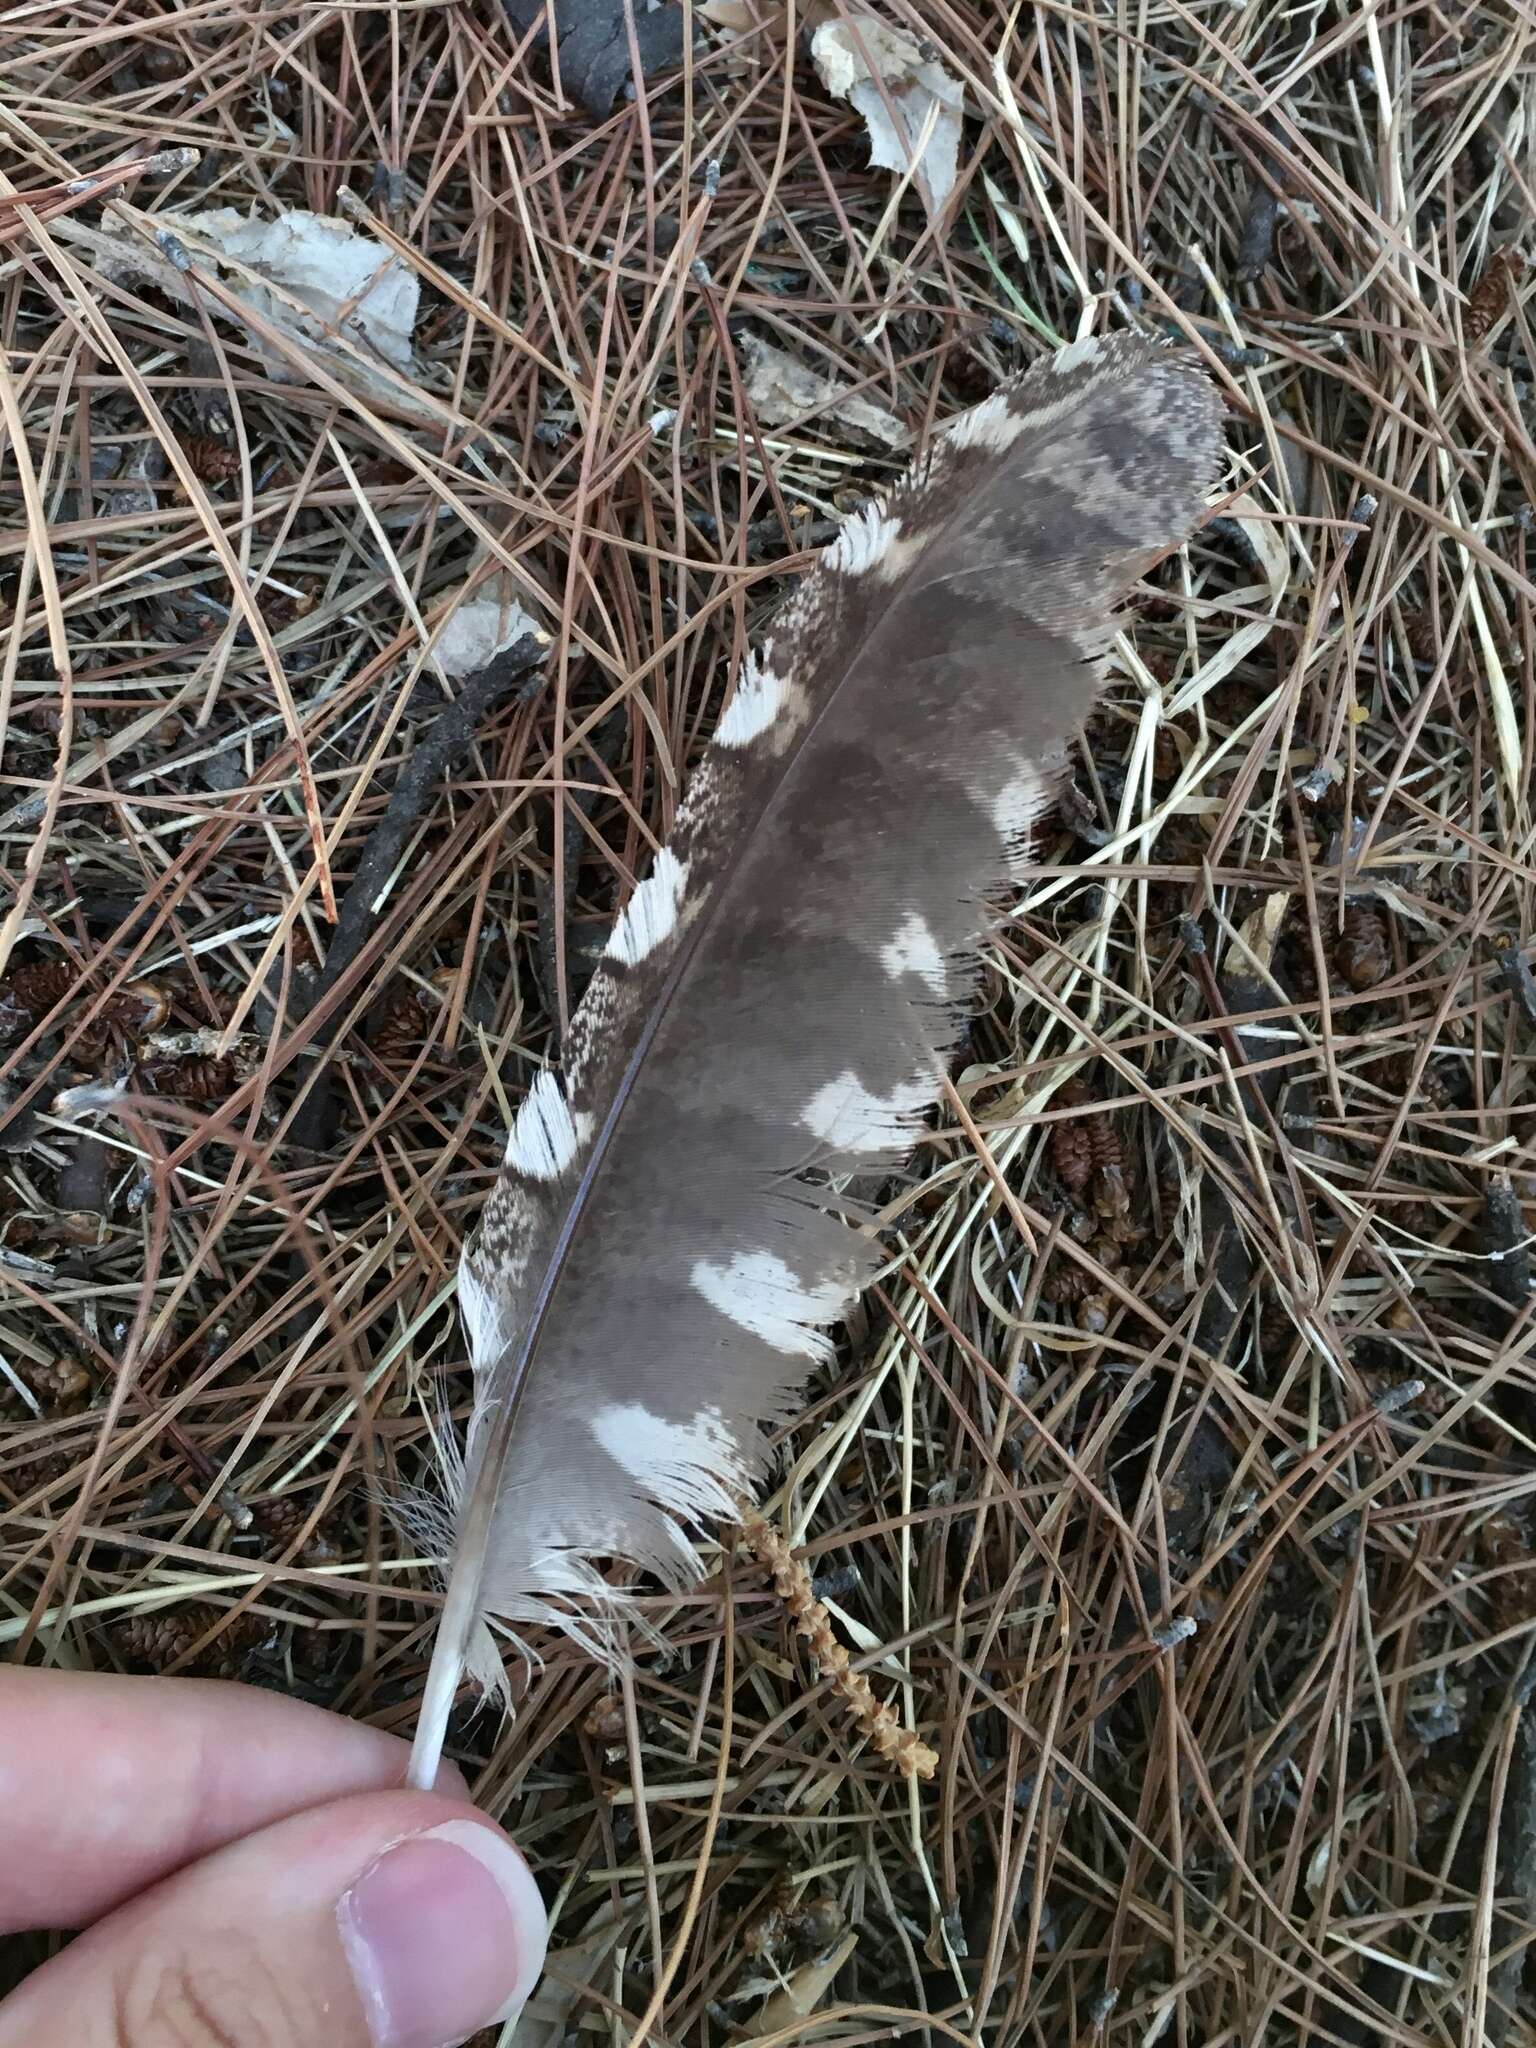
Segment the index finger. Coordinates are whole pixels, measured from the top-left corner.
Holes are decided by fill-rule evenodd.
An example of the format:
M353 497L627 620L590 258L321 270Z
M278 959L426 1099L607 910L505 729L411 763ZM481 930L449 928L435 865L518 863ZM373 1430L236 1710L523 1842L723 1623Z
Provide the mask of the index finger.
M403 1785L408 1751L398 1739L298 1701L223 1681L149 1678L0 1668L0 1813L4 1814L5 1853L0 1860L0 1931L84 1926L143 1888L223 1844L307 1808L348 1794ZM462 1793L462 1780L450 1768L437 1788Z

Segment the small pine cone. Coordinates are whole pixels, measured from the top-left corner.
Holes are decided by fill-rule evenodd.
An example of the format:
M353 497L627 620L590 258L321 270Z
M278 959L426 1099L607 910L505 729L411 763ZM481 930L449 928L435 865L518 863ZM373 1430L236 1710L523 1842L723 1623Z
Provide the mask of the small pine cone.
M73 967L63 960L45 960L22 967L0 984L0 1040L21 1036L37 1018L49 1011L74 988L79 978Z
M253 1505L253 1513L265 1537L268 1553L280 1553L288 1550L310 1518L312 1506L299 1495L283 1495ZM312 1566L335 1561L336 1550L327 1533L326 1517L322 1517L321 1521L304 1543L297 1560L301 1565Z
M369 1043L375 1054L386 1063L398 1061L420 1045L428 1027L429 1009L428 999L414 986L388 995L369 1036Z
M1084 1120L1053 1124L1051 1136L1051 1153L1058 1178L1070 1194L1079 1195L1086 1189L1093 1172L1088 1126Z
M308 1510L300 1495L283 1495L252 1504L252 1511L271 1547L275 1549L285 1548L297 1535L308 1519Z
M258 1617L247 1612L231 1623L223 1610L202 1602L172 1611L153 1612L130 1618L117 1631L119 1646L127 1659L158 1673L179 1662L215 1626L218 1631L184 1669L204 1676L237 1677L248 1652L264 1639L268 1626Z
M1517 251L1506 246L1495 253L1470 291L1463 323L1466 340L1474 346L1484 341L1509 304L1514 286L1524 272L1526 259Z
M827 1949L844 1934L846 1926L845 1915L835 1899L823 1894L806 1899L789 1914L789 1938L793 1949L799 1954L814 1955Z
M237 1065L232 1058L195 1055L190 1057L154 1059L140 1063L136 1072L136 1085L145 1092L184 1101L216 1101L224 1099L234 1092L239 1080Z
M116 1630L119 1649L128 1661L160 1671L187 1649L208 1624L208 1609L194 1608L175 1614L153 1613L131 1617Z
M98 1053L106 1048L115 1034L131 1040L161 1028L170 1016L170 1003L167 994L157 982L143 980L127 984L101 1003L79 1036L80 1049L89 1054Z
M41 1405L67 1413L76 1412L87 1404L93 1385L92 1375L80 1359L70 1354L64 1354L54 1359L26 1363L22 1372Z
M1334 946L1333 959L1336 969L1355 992L1365 992L1377 986L1391 970L1392 961L1385 921L1372 904L1357 903L1347 906L1341 933Z
M583 1721L583 1732L592 1740L606 1747L621 1745L626 1739L626 1725L622 1701L618 1697L605 1694L595 1701Z
M1041 1284L1041 1297L1050 1304L1065 1308L1073 1308L1096 1289L1093 1277L1075 1260L1058 1256L1052 1258Z
M1437 1057L1426 1063L1414 1084L1415 1057L1406 1052L1370 1063L1361 1070L1362 1078L1391 1097L1401 1098L1413 1087L1413 1108L1416 1112L1434 1114L1454 1105L1461 1094L1461 1069L1455 1061ZM1404 1228L1415 1228L1409 1208L1403 1207L1397 1217ZM1421 1214L1420 1221L1427 1225L1429 1219Z
M1093 1142L1090 1128L1094 1119L1087 1117L1057 1120L1050 1125L1049 1144L1052 1160L1057 1176L1067 1191L1077 1196L1086 1188L1094 1170ZM1061 1107L1069 1107L1086 1100L1086 1091L1080 1082L1073 1082L1059 1092L1056 1103Z
M1101 1173L1112 1169L1118 1172L1123 1168L1123 1151L1112 1119L1106 1112L1099 1112L1085 1120L1088 1126L1090 1154L1094 1170Z
M1100 1335L1108 1328L1113 1312L1113 1307L1109 1297L1101 1292L1093 1292L1084 1296L1077 1304L1074 1319L1078 1328L1088 1334Z
M1447 1062L1433 1058L1425 1066L1419 1078L1417 1094L1419 1106L1431 1113L1437 1113L1452 1105L1456 1095L1456 1076ZM1405 1068L1412 1064L1405 1060Z
M205 482L223 482L236 475L240 467L240 458L237 450L216 436L208 434L194 434L182 439L182 448L198 478Z

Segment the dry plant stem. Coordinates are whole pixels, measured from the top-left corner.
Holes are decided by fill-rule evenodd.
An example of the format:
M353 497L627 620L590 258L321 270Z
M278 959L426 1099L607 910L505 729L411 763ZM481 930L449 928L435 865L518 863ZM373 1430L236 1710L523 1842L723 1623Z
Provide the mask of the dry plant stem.
M414 1789L429 1790L437 1775L446 1741L449 1720L461 1685L473 1631L481 1624L479 1575L456 1569L451 1573L432 1648L405 1780ZM483 1490L477 1497L480 1513L468 1520L459 1533L461 1542L482 1545L490 1503Z
M742 1533L754 1554L772 1573L775 1588L795 1627L846 1706L855 1724L881 1757L909 1778L932 1779L938 1763L938 1754L911 1730L902 1728L891 1708L877 1700L866 1676L853 1668L847 1651L835 1637L827 1609L816 1596L808 1572L787 1543L759 1511L743 1500L740 1505Z

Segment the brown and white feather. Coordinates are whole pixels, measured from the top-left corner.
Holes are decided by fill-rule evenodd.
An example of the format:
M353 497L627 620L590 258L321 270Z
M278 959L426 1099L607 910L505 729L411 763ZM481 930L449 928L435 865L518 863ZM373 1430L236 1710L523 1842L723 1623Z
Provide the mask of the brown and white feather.
M675 1582L696 1568L690 1528L731 1508L761 1466L765 1428L785 1418L836 1322L879 1263L879 1246L832 1211L808 1180L902 1157L957 1047L989 894L1006 878L1097 689L1118 602L1136 575L1187 536L1221 461L1221 404L1196 365L1159 344L1122 337L1075 343L952 423L905 481L845 525L745 667L652 873L633 893L571 1028L564 1080L541 1074L516 1119L499 1182L461 1269L461 1302L477 1380L452 1577L416 1763L428 1771L457 1679L489 1617L593 1630L598 1560L620 1556Z

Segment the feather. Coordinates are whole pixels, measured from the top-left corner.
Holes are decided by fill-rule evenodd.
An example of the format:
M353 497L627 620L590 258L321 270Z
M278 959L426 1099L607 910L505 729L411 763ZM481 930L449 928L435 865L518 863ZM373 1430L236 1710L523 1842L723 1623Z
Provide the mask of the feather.
M651 873L633 893L570 1029L564 1080L543 1072L527 1094L459 1284L476 1383L451 1570L413 1763L414 1782L430 1781L462 1671L500 1674L485 1622L558 1624L602 1650L613 1599L598 1565L623 1558L675 1584L699 1569L689 1527L732 1513L810 1369L830 1354L826 1333L878 1267L881 1247L839 1212L826 1183L903 1157L958 1045L989 893L1006 881L1097 688L1117 604L1134 577L1186 537L1220 465L1221 403L1196 364L1157 343L1125 337L1076 342L953 422L903 483L846 523L746 665Z

